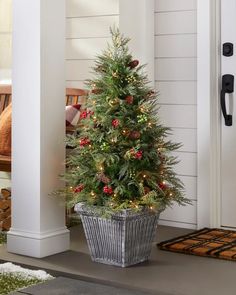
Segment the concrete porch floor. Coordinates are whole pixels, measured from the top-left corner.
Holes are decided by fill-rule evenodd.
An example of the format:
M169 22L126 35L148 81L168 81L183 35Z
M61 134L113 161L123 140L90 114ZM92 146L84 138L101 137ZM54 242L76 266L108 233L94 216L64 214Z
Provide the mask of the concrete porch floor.
M167 252L158 250L154 243L150 261L139 265L124 269L91 262L82 226L78 226L71 229L71 250L60 254L55 255L42 259L38 259L16 255L7 252L6 245L0 247L0 259L30 266L40 268L66 273L73 277L77 276L91 280L104 282L110 285L119 286L125 286L137 289L150 291L157 294L160 292L171 295L219 295L223 294L228 295L232 295L236 294L236 262L225 261L221 260ZM156 241L161 241L188 233L191 230L159 226Z

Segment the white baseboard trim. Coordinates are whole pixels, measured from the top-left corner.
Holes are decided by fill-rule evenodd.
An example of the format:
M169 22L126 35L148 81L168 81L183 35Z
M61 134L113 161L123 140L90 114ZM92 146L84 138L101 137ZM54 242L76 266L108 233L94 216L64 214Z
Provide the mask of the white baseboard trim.
M192 224L188 223L180 222L165 220L159 220L158 224L161 225L175 227L181 228L192 229L197 229L197 225L196 224Z
M45 257L66 251L70 249L70 233L68 229L64 228L49 232L43 233L38 233L26 232L12 228L7 235L7 248L8 252L37 258L41 258Z

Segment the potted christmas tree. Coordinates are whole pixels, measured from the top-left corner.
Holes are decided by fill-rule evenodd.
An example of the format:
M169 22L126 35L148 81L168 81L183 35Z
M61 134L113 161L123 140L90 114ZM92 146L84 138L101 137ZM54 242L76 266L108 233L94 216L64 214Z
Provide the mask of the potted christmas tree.
M170 130L162 126L158 120L156 95L148 85L148 80L137 60L134 60L128 50L127 44L129 40L122 35L115 28L112 32L112 44L98 57L94 68L95 78L89 82L90 93L87 104L87 109L81 113L83 127L79 129L77 134L69 137L67 144L73 147L73 151L67 158L67 172L64 177L67 185L64 191L59 191L61 195L66 191L67 202L70 207L75 205L75 209L81 217L93 261L125 267L147 260L151 251L151 246L156 230L159 213L167 207L176 202L182 205L189 201L182 196L183 186L172 169L177 160L169 153L179 148L179 144L175 144L165 139Z

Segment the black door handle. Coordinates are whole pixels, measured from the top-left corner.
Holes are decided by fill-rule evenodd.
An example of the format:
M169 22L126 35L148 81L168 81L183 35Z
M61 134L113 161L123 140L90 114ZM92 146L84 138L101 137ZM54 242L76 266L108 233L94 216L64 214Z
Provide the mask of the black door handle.
M233 93L234 91L234 76L229 74L225 74L227 75L223 75L222 80L221 100L221 107L222 111L225 121L225 125L228 126L232 126L233 119L232 116L233 115L227 114L225 98L226 93Z

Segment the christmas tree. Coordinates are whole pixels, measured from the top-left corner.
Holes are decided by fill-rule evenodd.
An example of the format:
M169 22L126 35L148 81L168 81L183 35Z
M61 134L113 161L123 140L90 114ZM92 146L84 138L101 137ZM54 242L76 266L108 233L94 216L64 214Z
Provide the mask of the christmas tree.
M86 108L81 114L82 127L79 128L77 133L67 138L67 144L73 148L73 152L67 158L68 169L64 176L67 186L59 194L66 194L68 206L72 206L79 202L85 202L89 205L94 205L109 212L130 208L137 210L148 207L152 210L161 210L175 202L183 205L189 202L183 195L183 185L172 168L178 162L170 153L179 148L179 144L173 143L166 139L171 129L162 126L158 119L157 95L149 86L147 77L144 73L143 66L139 66L138 60L133 60L127 45L130 40L126 38L116 29L111 30L112 42L108 47L96 60L94 69L94 79L88 81L89 95Z

